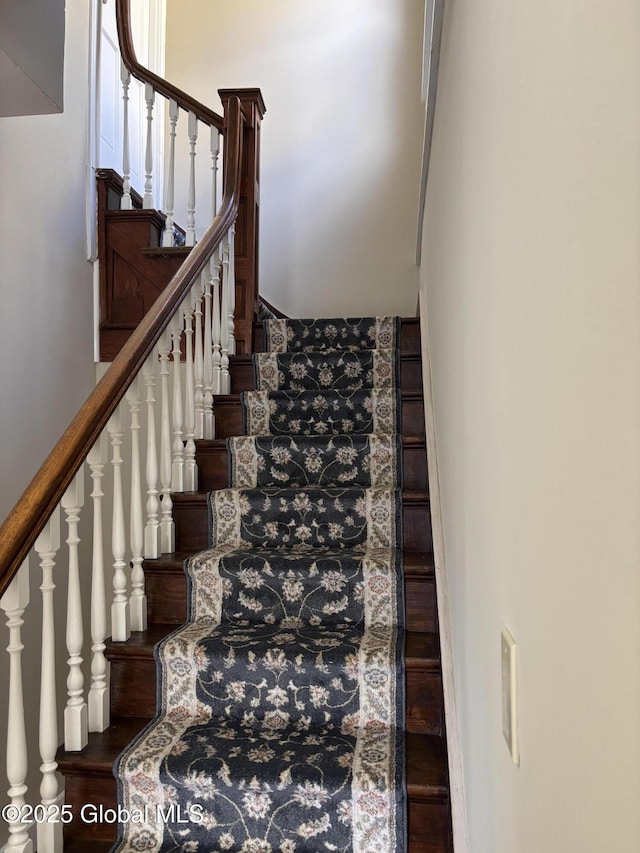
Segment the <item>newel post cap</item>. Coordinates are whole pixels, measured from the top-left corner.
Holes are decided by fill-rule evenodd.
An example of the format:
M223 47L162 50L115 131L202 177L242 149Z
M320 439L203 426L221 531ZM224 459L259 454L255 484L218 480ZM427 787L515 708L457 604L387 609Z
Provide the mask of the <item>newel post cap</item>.
M226 112L227 104L230 98L235 95L239 98L247 122L252 125L258 123L263 117L266 112L266 108L260 88L238 88L236 89L219 89L218 93L222 101L223 106Z

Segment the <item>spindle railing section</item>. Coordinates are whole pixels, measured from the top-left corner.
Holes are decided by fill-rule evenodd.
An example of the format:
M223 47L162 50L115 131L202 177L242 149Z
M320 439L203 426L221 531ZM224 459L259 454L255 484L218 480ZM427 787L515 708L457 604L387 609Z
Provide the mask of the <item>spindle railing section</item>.
M105 638L124 641L148 624L142 560L175 550L171 493L197 490L196 439L215 437L214 395L230 392L229 358L234 352L235 255L234 234L240 196L242 148L251 97L237 98L226 91L224 119L137 65L128 24L128 0L118 0L118 26L123 60L122 81L125 118L131 75L145 82L147 124L144 207L152 206L153 185L152 134L154 105L159 95L169 99L164 246L173 245L176 129L181 114L187 114L189 172L186 231L186 243L195 248L114 361L0 530L0 601L8 629L9 685L7 743L8 805L2 814L8 824L7 853L29 853L32 848L28 825L37 823L37 846L40 853L57 853L62 849L63 793L59 789L56 758L61 730L67 751L80 751L87 745L89 732L102 732L109 726L109 669L105 654ZM41 671L38 733L41 779L39 792L27 791L27 740L36 738L25 715L22 669L22 630L29 606L29 573L37 567L42 579ZM195 246L195 163L199 124L207 127L213 180L211 223ZM56 611L53 592L66 581L67 700L57 694ZM127 121L124 122L124 209L131 205ZM219 207L216 182L221 133L224 137L224 191ZM90 677L85 684L85 661L90 662Z

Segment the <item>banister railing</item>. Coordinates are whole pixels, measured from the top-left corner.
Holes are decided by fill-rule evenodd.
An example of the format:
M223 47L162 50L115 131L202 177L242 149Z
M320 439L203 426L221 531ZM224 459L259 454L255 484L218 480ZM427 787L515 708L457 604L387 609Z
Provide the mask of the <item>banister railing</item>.
M30 853L25 820L28 724L25 719L22 680L22 627L29 602L29 562L38 564L42 573L42 653L38 733L41 761L40 814L56 818L60 795L57 778L58 711L63 705L56 693L55 609L56 563L66 562L67 699L64 709L64 744L67 751L82 750L90 733L103 731L109 726L109 673L104 651L109 630L114 641L126 641L132 632L146 629L146 601L142 562L174 549L171 493L197 490L196 439L214 437L214 395L230 392L229 359L234 352L235 259L234 232L244 185L243 163L257 158L255 114L265 112L259 90L224 90L224 119L138 64L133 49L128 12L129 0L117 0L118 26L124 67L147 86L148 104L152 104L156 93L170 99L169 135L174 134L177 110L189 112L191 137L195 120L224 133L222 200L217 210L215 188L210 224L87 399L0 528L0 602L9 632L9 705L7 739L7 774L10 807L8 853ZM61 824L46 820L37 823L39 849L59 853L62 843ZM105 594L106 567L110 562L113 573L111 608ZM91 589L90 620L84 619L82 587ZM82 656L91 657L91 679L85 690ZM105 504L111 507L111 536L107 535ZM84 621L90 621L90 638L85 640ZM218 157L212 141L211 152L214 166ZM172 139L168 159L176 159ZM253 291L245 301L253 306ZM82 551L90 543L90 557ZM151 181L151 161L146 176Z
M224 126L224 118L182 90L140 65L136 58L131 27L131 18L129 12L130 0L116 0L116 16L118 36L122 60L129 72L142 82L152 85L155 91L168 99L177 101L182 108L194 113L200 121L222 130Z
M225 192L220 211L196 246L115 359L41 467L0 529L0 594L4 593L59 501L129 387L194 282L212 256L235 221L239 200L242 114L239 101L236 97L228 104L228 127L225 151Z

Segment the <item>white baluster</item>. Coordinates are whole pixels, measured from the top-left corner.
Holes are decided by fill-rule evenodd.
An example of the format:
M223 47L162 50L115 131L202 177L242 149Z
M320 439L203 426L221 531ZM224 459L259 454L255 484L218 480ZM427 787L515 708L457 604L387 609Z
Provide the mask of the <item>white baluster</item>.
M229 354L236 354L235 331L234 326L236 289L235 280L235 221L231 227L229 233L229 280L230 284L229 289L228 314L229 336Z
M130 180L130 158L129 135L129 89L131 77L123 62L121 62L121 81L123 89L123 195L120 206L122 210L128 210L132 209L131 189Z
M140 455L140 420L139 415L141 406L138 375L125 394L130 413L131 449L130 512L130 545L132 557L131 592L129 603L131 631L145 631L147 626L147 600L145 594L145 578L142 566L143 558L144 533L141 462Z
M61 505L65 512L68 535L67 542L69 553L66 640L67 646L69 671L67 681L68 700L64 713L64 742L66 751L81 751L88 743L88 716L87 705L84 698L84 677L82 669L84 636L78 548L80 541L78 530L81 509L84 504L84 468L81 468L62 498Z
M124 505L122 475L122 457L121 453L122 431L120 410L116 409L109 421L107 427L110 438L112 452L113 490L112 537L113 570L113 601L111 609L111 627L113 641L126 641L130 636L130 628L125 555L126 555Z
M91 496L93 504L93 539L91 601L91 636L92 640L91 683L88 700L88 714L89 732L102 732L109 726L110 720L109 695L109 666L104 654L107 631L107 605L105 593L104 555L103 548L103 516L102 501L104 494L102 487L102 480L108 459L108 446L107 435L103 433L88 455L87 460L93 485Z
M195 457L196 451L195 438L195 402L194 397L195 393L193 363L193 306L190 293L184 301L182 306L185 322L185 348L186 352L185 373L185 461L184 465L185 473L185 491L196 491L198 486L198 477Z
M173 428L171 486L173 492L184 492L184 454L183 431L183 407L181 373L181 358L182 314L180 309L173 317L170 323L170 331L172 343L173 378Z
M171 343L170 331L163 333L158 343L158 350L160 358L161 396L161 425L160 458L161 502L162 511L160 525L160 536L161 552L166 553L174 551L175 537L175 528L172 515L171 480L172 469L170 423L169 388L168 382L169 370L168 362Z
M212 308L211 331L212 343L211 354L212 391L213 395L222 393L220 361L221 357L220 332L221 327L220 312L220 302L221 296L220 277L221 253L218 247L210 261L210 271L212 294ZM211 219L215 218L217 211L217 184L218 162L220 143L220 135L217 128L211 126L211 130L212 194Z
M213 272L212 297L212 374L213 378L212 382L214 395L223 393L221 370L221 288L220 278L221 266L216 256L210 261Z
M21 632L24 612L29 602L29 566L27 558L0 600L0 607L5 613L9 630L9 642L7 649L9 656L9 687L6 762L7 778L10 786L8 792L9 801L19 818L24 815L25 796L27 789L25 782L28 766L23 694L22 663L22 652L23 648ZM4 849L6 853L32 853L33 846L27 832L25 822L19 819L9 822L9 838Z
M196 113L190 112L188 116L188 135L190 148L189 155L190 159L187 210L186 246L194 246L196 241L195 222L196 191L195 186L195 168L196 146L198 131Z
M146 471L147 489L147 498L146 507L147 519L144 535L144 556L149 559L156 559L160 553L160 545L159 536L160 524L159 520L160 504L157 487L158 481L158 456L156 434L155 403L155 393L157 354L155 349L143 365L143 374L146 391L147 425Z
M220 143L220 137L219 130L212 125L210 139L210 150L212 163L211 167L212 171L212 221L217 212L217 184L218 162Z
M220 333L221 349L221 388L223 394L230 394L229 355L229 327L228 323L229 303L229 245L226 241L223 248L222 267L222 285L221 308L221 329Z
M203 273L204 303L204 334L203 357L203 374L204 396L203 404L204 412L204 439L212 439L214 434L213 427L213 381L212 358L212 339L211 296L212 281L210 267L208 264Z
M55 588L53 577L55 558L60 546L60 516L59 507L57 507L35 542L35 549L39 556L42 573L42 635L41 658L41 684L39 716L39 748L42 762L40 768L42 775L40 790L41 801L46 814L58 798L57 763L55 759L58 743L55 640L53 595ZM37 825L37 850L58 853L62 850L62 823L42 822Z
M194 309L195 343L194 366L194 382L195 390L194 395L195 417L195 439L204 439L204 405L203 382L203 352L202 329L202 299L204 288L204 272L202 272L200 281L195 283L191 292Z
M155 99L155 92L152 86L148 82L145 86L145 99L147 110L147 130L145 160L145 189L143 201L143 209L149 209L153 208L153 140L152 136L153 132L153 110Z
M169 135L169 160L165 196L165 206L166 220L165 227L163 231L162 242L162 247L169 247L173 246L174 237L173 232L174 225L175 171L175 151L176 129L179 111L176 100L170 100L169 105L169 122L170 126Z

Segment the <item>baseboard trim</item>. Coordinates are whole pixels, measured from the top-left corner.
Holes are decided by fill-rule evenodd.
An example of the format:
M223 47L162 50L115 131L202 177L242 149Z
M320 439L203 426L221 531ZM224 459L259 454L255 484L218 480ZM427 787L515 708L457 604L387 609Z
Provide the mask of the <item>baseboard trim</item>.
M455 853L470 853L468 834L461 739L455 689L453 651L445 556L445 546L441 507L430 356L428 336L426 295L422 289L419 296L426 441L427 445L429 489L431 509L439 625L448 758L454 847Z

